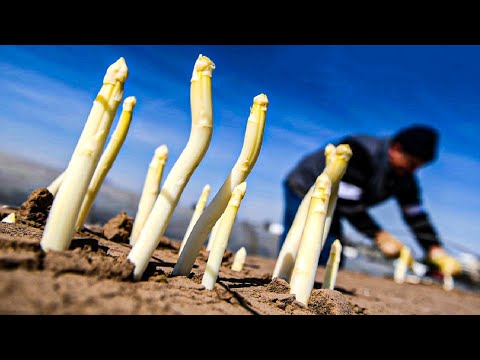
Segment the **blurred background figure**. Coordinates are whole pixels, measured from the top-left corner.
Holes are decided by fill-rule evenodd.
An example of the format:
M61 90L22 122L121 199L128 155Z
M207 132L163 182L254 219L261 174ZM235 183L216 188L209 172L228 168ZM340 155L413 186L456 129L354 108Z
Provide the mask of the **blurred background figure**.
M342 241L342 229L341 218L345 219L361 233L370 238L386 258L397 258L403 245L402 241L380 226L368 212L369 208L390 198L395 198L401 210L403 220L410 229L424 252L424 262L434 271L455 275L461 272L460 263L445 250L426 210L422 205L421 188L416 172L424 166L433 162L437 158L439 137L438 131L432 127L415 124L400 130L391 137L379 137L371 135L353 135L331 142L335 145L344 144L350 145L353 154L348 164L346 172L340 183L337 203L329 234L320 255L319 265L325 265L328 259L331 244L337 237ZM283 233L279 240L279 252L293 221L298 208L303 198L325 167L325 145L316 151L303 157L288 174L283 182L284 194L284 206ZM342 255L341 267L346 260Z

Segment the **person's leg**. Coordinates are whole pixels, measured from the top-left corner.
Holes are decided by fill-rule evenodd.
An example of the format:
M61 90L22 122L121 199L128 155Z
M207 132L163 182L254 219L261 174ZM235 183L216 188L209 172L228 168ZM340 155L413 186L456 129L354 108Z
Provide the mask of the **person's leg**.
M320 255L319 261L319 265L326 266L328 259L330 254L331 246L336 239L339 239L342 243L342 233L343 235L341 224L338 216L334 216L331 225L329 233L322 248ZM345 262L345 258L342 251L339 268L343 267Z
M283 234L279 237L279 241L277 251L277 255L281 249L290 228L294 220L297 210L300 205L302 200L299 196L292 192L285 182L283 182L284 202L283 232Z
M326 266L330 253L331 246L336 239L338 239L336 235L330 232L326 239L320 254L320 256L318 264L324 266Z

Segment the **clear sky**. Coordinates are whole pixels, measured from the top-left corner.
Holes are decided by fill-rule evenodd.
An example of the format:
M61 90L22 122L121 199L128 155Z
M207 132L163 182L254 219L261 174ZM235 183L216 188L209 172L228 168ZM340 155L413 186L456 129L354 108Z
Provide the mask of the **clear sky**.
M257 163L247 179L247 191L237 217L257 222L281 222L283 208L282 179L302 156L331 140L352 133L387 135L415 122L436 126L441 134L439 159L418 172L425 205L445 245L457 248L462 245L480 255L480 188L480 152L477 147L480 130L480 71L480 46L440 45L338 45L196 45L71 45L0 45L0 151L12 152L63 170L67 165L108 67L120 57L125 58L130 73L125 86L125 96L136 96L137 102L128 136L108 176L108 182L140 194L153 150L164 143L168 146L169 156L164 173L164 180L188 141L191 123L189 91L193 66L199 54L207 55L216 65L212 79L214 124L212 139L207 153L187 184L179 203L182 207L195 205L205 183L211 186L210 201L222 184L240 154L247 118L255 96L264 92L269 100L263 144ZM402 239L418 253L418 247L400 218L398 209L393 201L387 201L370 211L377 221ZM116 125L120 110L111 129Z

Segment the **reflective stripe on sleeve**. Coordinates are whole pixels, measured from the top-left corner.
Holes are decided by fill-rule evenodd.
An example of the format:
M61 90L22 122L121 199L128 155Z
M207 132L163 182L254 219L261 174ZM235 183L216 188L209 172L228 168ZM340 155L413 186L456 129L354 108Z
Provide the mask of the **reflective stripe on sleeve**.
M338 196L339 198L349 200L359 200L361 197L363 190L359 187L355 185L341 181L339 185Z
M418 204L412 204L410 205L406 205L402 207L402 209L405 214L409 216L413 216L424 212L424 210L422 206Z

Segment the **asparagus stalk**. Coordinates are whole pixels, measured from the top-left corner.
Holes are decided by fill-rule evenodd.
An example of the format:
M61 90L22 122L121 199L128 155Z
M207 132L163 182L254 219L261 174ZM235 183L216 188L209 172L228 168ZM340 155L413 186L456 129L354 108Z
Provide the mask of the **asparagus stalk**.
M223 213L222 214L218 220L217 220L210 233L210 234L206 249L207 251L211 251L215 238L218 227L221 221L222 221Z
M331 195L329 200L325 225L322 241L322 246L324 244L329 232L338 196L339 184L345 173L352 154L351 147L347 144L340 144L333 150L331 146L326 149L326 164L325 170L332 183Z
M336 239L331 246L329 258L326 266L323 284L321 288L334 290L336 279L341 258L342 246L339 239Z
M276 262L272 276L272 278L281 278L289 282L297 254L306 220L311 196L315 185L313 185L304 197L297 211L296 215L283 244ZM332 184L331 194L328 207L322 241L322 246L325 241L329 231L338 195L339 184L346 170L348 162L352 155L351 149L348 144L341 144L336 147L332 144L328 144L325 149L326 165L324 170L328 175L331 180Z
M280 278L289 282L294 265L303 232L314 187L312 186L302 200L297 211L293 222L288 232L277 259L272 276L272 278Z
M444 290L449 291L453 290L454 286L454 277L453 279L454 267L455 266L452 262L448 262L449 266L447 266L443 267L442 271L443 277L443 282L442 286Z
M199 198L197 202L185 234L180 247L179 254L182 251L186 240L188 237L194 225L200 216L204 209L206 205L207 199L210 192L210 185L208 184L206 185L205 185Z
M294 294L297 301L307 306L313 288L320 254L323 245L322 241L329 199L331 194L331 181L325 170L317 178L311 198L308 213L297 256L292 273L290 284L290 294Z
M123 105L123 109L117 125L106 148L102 154L98 164L96 168L82 204L75 228L78 231L82 229L86 219L91 210L91 208L107 174L110 170L125 140L129 129L133 114L133 110L136 104L136 98L132 96L125 98Z
M202 285L204 285L207 290L213 289L217 279L222 261L228 242L239 207L246 191L246 182L243 182L236 186L233 191L230 199L222 217L222 219L218 227L214 243L208 257L206 268L202 280Z
M312 186L302 200L291 226L288 232L277 259L272 276L272 278L281 278L289 282L294 265L308 212L311 196L315 185ZM332 163L333 154L334 155L337 148L332 144L328 144L325 148L326 166Z
M166 145L162 145L157 147L149 165L137 211L135 219L133 223L132 231L129 239L130 245L134 245L137 240L144 225L158 196L161 182L165 165L168 158L168 148Z
M231 270L236 271L241 271L243 268L246 258L246 251L245 247L241 247L235 254L233 262L231 268Z
M396 260L394 272L394 281L400 284L404 282L406 277L406 273L409 266L411 266L413 259L410 248L408 246L404 245L401 249L398 259Z
M50 185L47 186L47 190L55 197L56 193L57 193L60 186L62 182L65 175L65 171L62 172L62 173L57 176L57 178L52 181Z
M108 133L118 107L123 97L124 84L128 75L128 69L122 57L108 68L101 88L93 104L92 108L65 173L62 183L54 199L46 224L40 244L44 251L53 250L60 251L67 250L70 245L81 206L96 167L105 144Z
M183 191L191 176L203 158L209 146L212 135L213 117L211 83L212 73L215 68L214 64L208 57L200 55L195 63L191 80L190 94L192 118L191 133L186 146L168 175L164 184L146 221L138 239L134 244L128 256L129 261L135 265L133 276L136 280L140 279L144 272L153 253L165 231L175 208Z
M242 150L233 168L221 187L204 211L194 226L186 242L183 250L172 272L172 276L181 275L188 275L194 264L196 258L204 242L212 228L223 213L230 199L234 188L245 180L254 166L259 154L262 144L266 115L268 104L268 100L265 94L259 94L254 99L254 103L250 110L250 114L247 123Z
M444 290L449 291L453 290L454 286L454 282L453 277L451 274L445 274L443 277L443 282L442 286Z

